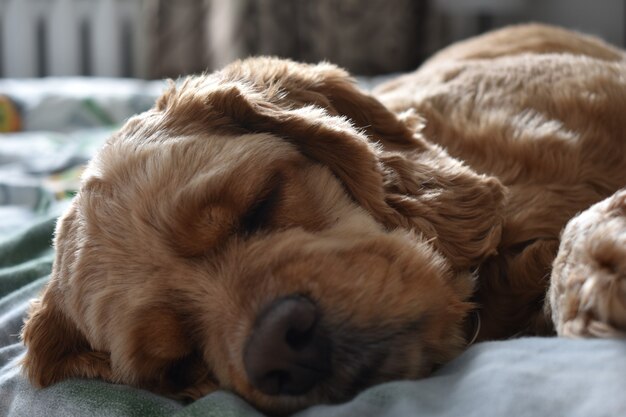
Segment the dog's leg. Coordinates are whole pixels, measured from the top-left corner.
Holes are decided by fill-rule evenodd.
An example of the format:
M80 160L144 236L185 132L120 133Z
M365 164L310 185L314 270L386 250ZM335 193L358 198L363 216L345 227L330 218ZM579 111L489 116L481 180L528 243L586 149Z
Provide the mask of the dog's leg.
M573 337L626 337L626 189L622 189L609 198L593 206L570 221L563 232L560 249L554 263L545 311L551 315L559 335Z

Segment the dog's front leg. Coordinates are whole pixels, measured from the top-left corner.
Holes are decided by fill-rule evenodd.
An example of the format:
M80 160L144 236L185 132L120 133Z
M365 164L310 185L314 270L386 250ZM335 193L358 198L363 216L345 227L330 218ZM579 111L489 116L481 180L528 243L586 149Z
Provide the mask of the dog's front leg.
M626 337L626 189L622 189L610 197L596 204L571 220L563 231L561 243L557 257L554 262L546 308L546 312L551 315L559 335L573 337Z

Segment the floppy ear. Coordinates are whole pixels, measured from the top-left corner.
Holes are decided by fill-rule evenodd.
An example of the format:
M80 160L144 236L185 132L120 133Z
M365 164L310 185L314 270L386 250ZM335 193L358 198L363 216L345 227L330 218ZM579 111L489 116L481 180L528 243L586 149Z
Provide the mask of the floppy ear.
M391 174L385 188L387 203L398 212L411 219L413 226L427 237L433 239L433 244L447 256L455 267L461 269L476 266L489 256L495 254L501 238L506 189L496 178L478 174L457 160L451 157L443 150L432 144L427 151L411 153L384 153L380 158Z
M404 217L426 236L434 239L434 244L445 253L455 266L462 268L478 264L487 256L493 254L500 239L505 189L495 177L479 175L439 147L426 141L421 133L423 122L419 116L410 111L400 115L394 114L375 98L357 88L354 82L345 71L330 64L303 65L290 76L305 79L289 85L308 86L308 90L292 88L287 96L303 99L312 91L327 97L327 102L318 98L315 103L323 103L324 107L333 114L344 116L378 146L376 154L383 168L385 202ZM307 78L314 78L316 82L310 82Z
M74 246L75 222L75 209L74 205L58 223L56 233L56 241L65 247L60 250L57 245L57 253L51 278L40 300L33 301L22 331L21 337L28 349L22 361L23 369L34 386L44 387L70 377L80 377L110 379L111 373L110 362L108 353L94 351L76 325L63 310L59 290L60 272L73 262L76 250Z
M290 89L288 96L293 99L299 97L303 100L314 91L326 99L317 99L314 104L321 105L331 115L346 117L354 127L366 133L367 137L378 145L382 145L384 150L388 151L397 150L418 149L424 145L414 137L414 131L406 125L406 121L399 118L374 97L358 88L355 82L346 71L331 64L324 63L316 65L305 65L306 70L296 72L294 77L304 77L309 74L317 79L316 83L301 82L309 88L298 90Z
M110 361L108 353L93 351L84 337L70 320L61 311L55 301L51 291L47 291L41 300L32 302L28 318L23 329L21 337L28 349L22 361L23 369L33 385L40 387L45 387L65 379L73 377L98 378L110 380L111 374Z
M393 151L388 151L367 136L366 132L353 127L352 120L339 116L332 116L325 110L315 106L286 108L270 101L259 93L242 85L229 84L212 91L205 100L212 110L226 116L238 126L250 131L271 132L293 143L307 156L328 166L341 181L355 200L364 207L380 222L389 228L402 227L417 229L433 242L458 268L466 268L477 264L484 258L494 252L500 237L504 188L495 178L479 175L450 156L440 148L423 140L417 132L413 132L372 97L358 98L360 93L356 90L349 93L356 95L355 104L376 102L372 119L389 121L390 130L384 130L387 144L391 143ZM358 112L361 118L367 118L370 113L362 107ZM397 129L397 138L392 136Z
M94 333L103 332L104 323L87 322L85 318L77 317L83 309L81 305L69 304L85 302L84 294L71 295L71 286L76 291L76 274L80 273L78 253L86 253L80 241L89 240L77 219L78 198L88 199L89 195L82 194L74 200L71 207L58 223L55 238L56 256L51 277L40 300L33 301L21 335L27 350L22 362L23 370L34 386L45 387L68 378L97 378L112 382L132 384L181 399L194 399L216 389L209 370L200 356L194 351L189 337L182 327L182 319L163 302L139 308L115 317L124 317L123 321L115 321L115 331L105 336L111 346L115 346L113 353L95 350L79 327L94 327ZM111 314L106 314L108 319L115 320ZM174 298L175 294L169 293L167 297ZM80 192L85 192L87 185Z
M228 117L235 124L249 131L273 133L296 145L303 154L314 160L324 163L343 183L355 200L370 211L381 222L390 226L396 225L401 219L397 212L386 204L383 187L384 169L377 156L378 151L365 134L356 130L347 119L330 115L324 110L315 106L287 109L272 103L253 91L242 91L243 87L230 84L213 91L207 96L206 101L210 108Z
M288 60L269 57L258 57L234 63L220 72L221 80L228 80L239 85L245 84L262 93L265 99L284 108L293 108L311 106L323 108L329 115L346 117L354 127L362 131L373 141L384 146L385 150L412 149L419 145L413 135L413 129L407 127L406 123L388 110L385 106L374 97L358 88L354 79L344 70L332 64L324 62L314 65L295 62Z

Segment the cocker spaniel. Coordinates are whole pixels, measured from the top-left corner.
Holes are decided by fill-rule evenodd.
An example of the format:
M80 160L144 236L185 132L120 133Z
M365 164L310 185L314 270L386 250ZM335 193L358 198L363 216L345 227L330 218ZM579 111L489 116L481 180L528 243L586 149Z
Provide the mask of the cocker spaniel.
M21 335L28 348L22 365L33 384L42 387L70 377L87 377L136 386L176 398L194 399L217 389L231 389L265 412L289 412L317 403L340 402L371 385L389 380L423 377L461 352L471 340L504 339L520 334L558 334L572 336L624 336L626 328L626 190L626 116L626 53L591 37L540 25L524 25L505 29L453 45L433 57L416 72L388 82L371 95L359 90L346 72L330 64L308 65L272 58L255 58L237 62L216 73L189 78L180 85L172 85L150 111L130 119L106 144L87 167L79 194L59 221L55 239L57 253L52 276L40 300L34 302Z

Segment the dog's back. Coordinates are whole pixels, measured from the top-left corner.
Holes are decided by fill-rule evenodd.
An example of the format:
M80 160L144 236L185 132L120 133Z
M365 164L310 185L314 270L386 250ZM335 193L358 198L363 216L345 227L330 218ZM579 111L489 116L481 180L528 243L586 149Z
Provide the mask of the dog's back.
M481 336L487 338L509 336L513 329L526 328L532 331L549 331L541 310L552 262L559 248L559 236L566 223L579 212L607 197L626 184L626 142L623 137L626 125L623 112L626 107L626 63L624 52L594 38L557 28L534 24L507 28L456 44L435 55L416 72L382 86L375 92L383 103L398 113L413 109L425 119L424 133L427 139L444 146L451 155L463 161L478 172L495 176L509 189L502 238L497 255L486 260L480 267L481 282L478 300L484 307L487 326Z

